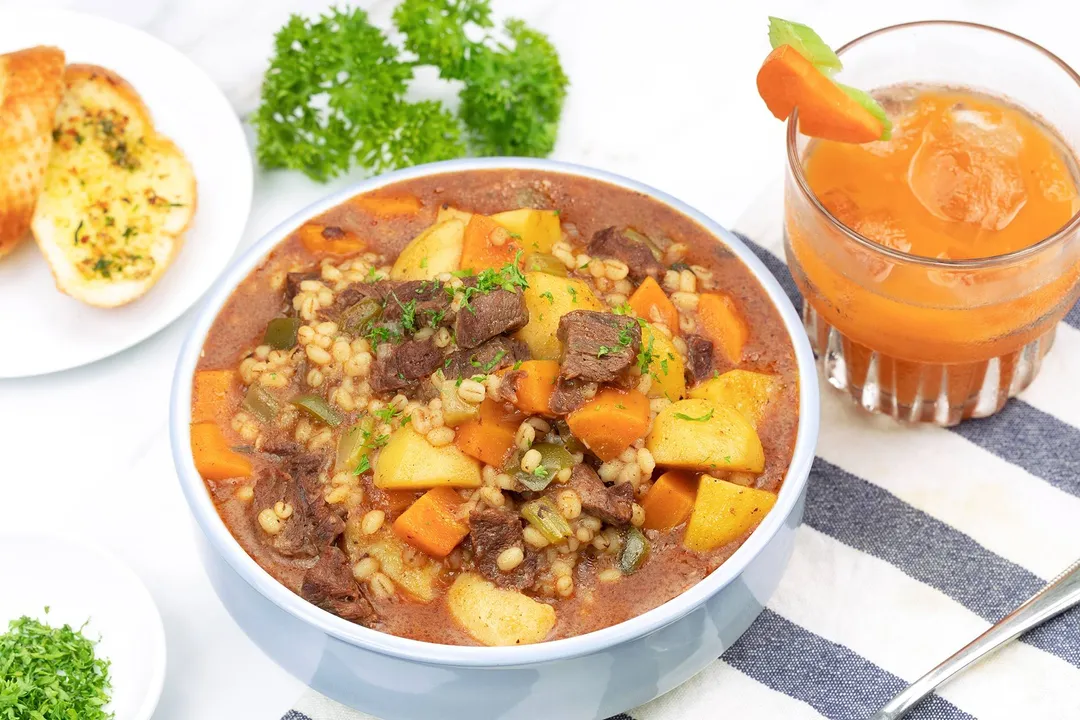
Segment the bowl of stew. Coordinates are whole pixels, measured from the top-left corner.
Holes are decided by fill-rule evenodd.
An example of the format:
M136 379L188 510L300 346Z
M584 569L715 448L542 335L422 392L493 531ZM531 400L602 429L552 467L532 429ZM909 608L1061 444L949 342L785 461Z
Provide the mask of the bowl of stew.
M181 353L172 393L171 440L180 482L201 532L202 552L213 585L237 624L277 662L321 693L382 718L605 718L667 692L711 663L745 631L774 591L791 551L817 438L818 390L811 351L798 316L775 279L741 241L697 211L651 187L601 171L542 160L490 159L439 163L383 175L339 192L289 218L237 261L206 299Z

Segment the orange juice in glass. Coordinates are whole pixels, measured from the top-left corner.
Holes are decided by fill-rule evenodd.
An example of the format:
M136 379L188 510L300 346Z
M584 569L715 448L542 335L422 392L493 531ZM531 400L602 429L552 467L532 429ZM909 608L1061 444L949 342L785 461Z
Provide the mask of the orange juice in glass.
M990 416L1031 382L1053 341L1055 327L1076 300L1080 285L1080 184L1074 148L1080 138L1080 77L1056 57L1022 38L994 29L965 23L927 22L886 28L860 38L837 52L844 64L843 82L872 91L894 123L891 139L858 145L808 138L798 132L797 113L789 120L784 239L791 271L804 296L804 320L829 382L872 411L909 421L953 425L966 418Z

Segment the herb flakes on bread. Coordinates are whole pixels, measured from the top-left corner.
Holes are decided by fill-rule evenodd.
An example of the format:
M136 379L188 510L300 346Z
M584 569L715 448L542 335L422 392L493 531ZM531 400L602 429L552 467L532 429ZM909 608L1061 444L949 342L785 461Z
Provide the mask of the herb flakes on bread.
M130 302L148 291L168 267L182 243L182 234L195 214L196 184L193 170L182 152L167 138L156 133L149 112L137 93L126 81L107 69L88 65L70 65L64 75L65 92L59 106L52 135L53 148L46 174L44 191L38 201L32 224L33 235L50 265L59 290L79 300L99 307L113 307Z
M0 55L0 257L6 255L27 237L36 202L42 190L52 142L51 135L55 114L62 95L65 58L63 51L52 47L35 47Z

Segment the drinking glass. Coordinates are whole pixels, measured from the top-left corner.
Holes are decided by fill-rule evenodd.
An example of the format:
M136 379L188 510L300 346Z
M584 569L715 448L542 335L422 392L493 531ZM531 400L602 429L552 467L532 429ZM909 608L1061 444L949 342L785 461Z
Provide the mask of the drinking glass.
M808 185L803 166L813 140L799 133L796 112L788 122L785 197L785 246L791 272L802 293L804 323L829 383L848 394L866 410L909 421L951 426L966 418L991 416L1032 381L1053 342L1055 327L1080 295L1080 212L1049 237L1032 237L1028 247L1006 254L970 260L941 260L911 255L876 243L845 226L826 209ZM1053 54L1029 41L1005 31L968 23L936 21L897 25L872 32L840 48L844 83L866 89L913 85L948 87L985 93L1029 112L1058 134L1074 167L1080 132L1080 76Z

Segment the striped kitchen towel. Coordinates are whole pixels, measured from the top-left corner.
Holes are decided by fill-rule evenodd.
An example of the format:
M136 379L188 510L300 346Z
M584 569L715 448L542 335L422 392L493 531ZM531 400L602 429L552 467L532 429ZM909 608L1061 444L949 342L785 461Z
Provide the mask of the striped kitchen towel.
M903 426L885 418L870 418L834 390L823 389L820 447L809 482L805 516L788 570L767 608L741 639L705 671L669 694L617 717L621 720L682 720L723 716L744 720L865 719L905 685L986 629L1080 556L1080 304L1067 317L1035 383L997 415L949 429ZM1040 627L950 682L909 716L926 720L1063 720L1080 718L1080 607ZM776 184L736 223L739 233L779 279L796 307L802 303L784 263L781 220L782 188ZM309 692L282 720L357 720L368 717Z

